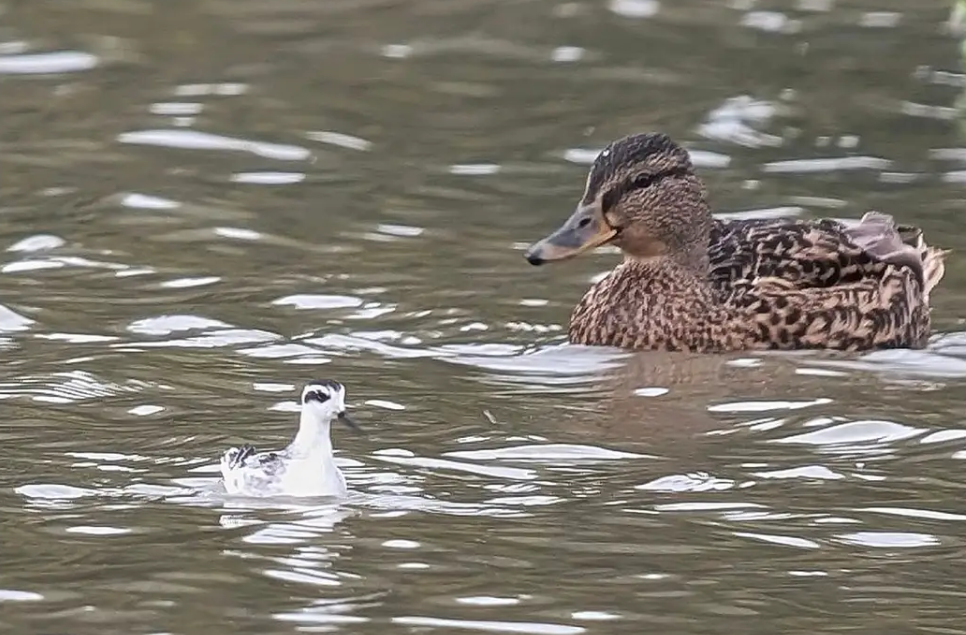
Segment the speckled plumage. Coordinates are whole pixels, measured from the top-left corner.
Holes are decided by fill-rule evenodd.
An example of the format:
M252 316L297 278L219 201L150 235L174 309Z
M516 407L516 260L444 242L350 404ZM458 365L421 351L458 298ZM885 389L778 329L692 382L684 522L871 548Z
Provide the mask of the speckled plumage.
M779 219L722 221L712 218L702 182L694 175L688 154L663 134L642 134L618 140L605 149L592 166L579 210L558 231L531 247L526 257L534 264L569 257L604 242L615 244L624 252L624 262L591 286L572 313L569 332L572 343L630 348L719 352L752 349L795 349L818 348L844 350L924 346L930 331L929 293L944 275L943 251L926 245L918 228L896 226L888 215L871 212L851 227L834 220Z

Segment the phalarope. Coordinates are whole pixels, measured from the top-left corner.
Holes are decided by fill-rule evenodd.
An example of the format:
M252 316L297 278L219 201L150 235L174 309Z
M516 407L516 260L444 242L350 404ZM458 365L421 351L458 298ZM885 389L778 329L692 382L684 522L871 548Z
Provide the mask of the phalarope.
M356 431L361 431L346 413L344 385L332 380L323 380L307 383L302 392L299 430L291 443L281 451L257 452L253 446L245 445L231 448L222 455L220 465L226 491L232 495L255 496L344 496L347 490L344 476L335 464L330 436L330 421L337 419Z

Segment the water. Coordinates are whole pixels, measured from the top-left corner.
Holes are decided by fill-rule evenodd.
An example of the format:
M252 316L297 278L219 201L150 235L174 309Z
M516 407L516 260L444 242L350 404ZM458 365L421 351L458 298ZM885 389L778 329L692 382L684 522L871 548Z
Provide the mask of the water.
M17 633L640 633L960 632L966 591L956 564L966 537L961 462L966 455L962 400L966 383L964 180L966 152L959 101L965 83L957 41L943 31L947 2L471 1L449 0L318 2L88 0L69 2L0 2L0 333L3 466L0 475L0 624ZM570 214L595 151L617 136L645 129L663 129L690 147L720 213L856 217L873 208L922 225L933 241L954 251L935 299L937 335L928 351L857 355L668 356L566 346L568 312L592 278L615 264L613 252L537 269L525 264L521 251ZM352 495L347 502L224 500L214 470L219 452L234 442L280 445L294 430L297 385L320 376L341 379L365 437L334 431Z

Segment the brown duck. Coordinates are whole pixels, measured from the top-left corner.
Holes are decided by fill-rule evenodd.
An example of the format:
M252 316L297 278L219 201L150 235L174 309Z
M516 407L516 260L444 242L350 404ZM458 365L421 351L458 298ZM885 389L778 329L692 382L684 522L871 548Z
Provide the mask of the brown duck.
M919 228L895 225L889 216L871 211L852 227L833 220L766 219L723 221L712 217L703 183L694 173L688 153L664 134L647 132L615 141L599 154L589 172L585 192L575 212L560 228L528 249L525 256L532 265L565 259L605 244L617 245L625 260L587 291L572 313L568 336L576 344L703 352L719 352L753 349L831 349L851 351L879 348L923 348L930 333L929 294L944 276L944 250L926 246Z

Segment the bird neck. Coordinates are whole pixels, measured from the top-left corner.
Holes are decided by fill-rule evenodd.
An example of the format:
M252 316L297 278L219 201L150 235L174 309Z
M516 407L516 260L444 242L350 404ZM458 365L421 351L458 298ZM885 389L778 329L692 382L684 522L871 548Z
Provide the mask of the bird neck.
M330 422L322 420L303 411L300 420L299 429L290 447L295 454L328 456L332 456L332 448L330 436Z
M642 278L650 282L661 276L673 275L678 277L687 273L702 279L707 276L710 267L706 249L702 252L698 250L692 252L684 252L671 255L665 255L646 258L641 258L625 255L621 272L624 277L636 276L638 281Z

